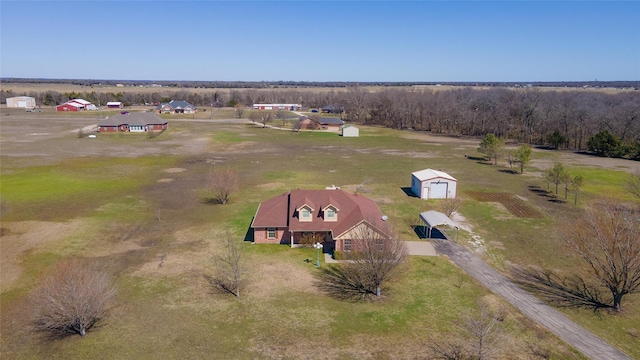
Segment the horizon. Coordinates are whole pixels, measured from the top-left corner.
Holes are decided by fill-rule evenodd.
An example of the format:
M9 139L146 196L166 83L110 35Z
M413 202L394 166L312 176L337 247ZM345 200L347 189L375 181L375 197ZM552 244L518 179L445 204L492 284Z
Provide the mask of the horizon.
M532 83L549 82L619 82L640 80L640 2L494 2L474 1L312 2L239 2L155 1L121 2L91 1L81 2L85 16L58 17L60 10L79 3L59 1L2 1L1 21L0 77L34 79L79 79L113 81L293 82L400 83ZM174 11L183 16L166 16Z

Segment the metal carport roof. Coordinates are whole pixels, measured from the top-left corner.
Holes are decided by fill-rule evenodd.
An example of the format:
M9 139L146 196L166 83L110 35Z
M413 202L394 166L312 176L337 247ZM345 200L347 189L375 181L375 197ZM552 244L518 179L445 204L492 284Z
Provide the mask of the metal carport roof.
M446 225L459 229L459 225L452 220L446 215L443 213L435 211L428 211L420 213L420 218L426 225L430 229L427 235L426 230L425 233L430 239L431 233L432 228L437 226Z

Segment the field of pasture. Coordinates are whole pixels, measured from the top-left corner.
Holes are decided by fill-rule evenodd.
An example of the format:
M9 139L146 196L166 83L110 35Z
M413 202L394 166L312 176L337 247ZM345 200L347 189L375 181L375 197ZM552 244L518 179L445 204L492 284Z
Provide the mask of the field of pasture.
M465 225L457 241L476 250L490 264L505 273L509 263L541 266L563 272L579 263L564 246L558 230L579 213L580 206L603 194L628 200L621 187L626 174L640 170L638 162L535 149L532 162L523 175L513 174L505 163L490 165L478 158L478 139L453 138L373 127L361 127L360 138L343 138L334 133L315 131L295 133L252 124L186 116L169 118L169 130L154 138L136 134L100 135L95 138L77 138L77 129L97 123L95 114L28 113L3 109L0 121L1 170L0 311L0 357L30 359L53 358L242 358L382 359L426 357L432 339L457 336L460 314L476 311L479 300L507 313L501 325L510 335L504 343L503 357L523 359L549 358L580 359L581 355L475 282L443 257L411 257L406 275L387 291L382 302L352 303L334 300L319 292L314 285L314 251L278 245L255 245L245 239L258 203L294 188L320 189L333 184L351 192L367 178L366 195L374 199L404 240L420 240L413 229L421 212L438 208L438 202L421 200L407 195L411 172L427 168L440 169L459 179L458 192L465 200L458 219ZM90 259L111 276L118 292L106 318L83 338L72 336L54 340L30 331L30 294L53 265L66 258ZM562 310L571 318L635 358L640 358L640 296L625 297L623 315L595 314L587 310ZM240 242L247 273L241 298L214 292L205 277L213 274L226 229ZM581 174L587 181L577 206L533 191L548 188L541 174L557 160L565 164L574 175ZM213 205L206 181L213 170L228 167L239 173L240 187L227 205Z

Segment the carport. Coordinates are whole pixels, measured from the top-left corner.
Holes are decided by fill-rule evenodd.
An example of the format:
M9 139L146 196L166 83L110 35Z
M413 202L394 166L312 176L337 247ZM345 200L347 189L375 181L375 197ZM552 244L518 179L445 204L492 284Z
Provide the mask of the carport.
M456 235L459 228L459 225L452 220L446 215L443 213L435 211L428 211L420 213L420 218L424 224L422 228L423 228L423 233L427 238L431 238L433 228L436 227L445 225L446 226L450 226L456 229Z

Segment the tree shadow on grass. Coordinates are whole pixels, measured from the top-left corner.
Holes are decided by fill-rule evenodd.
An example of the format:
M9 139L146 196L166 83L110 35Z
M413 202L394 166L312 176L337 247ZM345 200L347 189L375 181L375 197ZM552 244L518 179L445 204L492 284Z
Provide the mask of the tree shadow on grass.
M515 175L519 174L519 172L515 170L511 169L500 169L499 171L503 173Z
M219 199L210 197L209 197L201 200L201 203L208 205L221 205L222 203Z
M517 266L512 266L510 270L512 279L519 285L525 289L541 296L550 303L560 307L575 308L590 308L595 312L604 308L613 308L603 297L598 288L592 284L588 283L581 277L576 275L561 277L551 271Z

